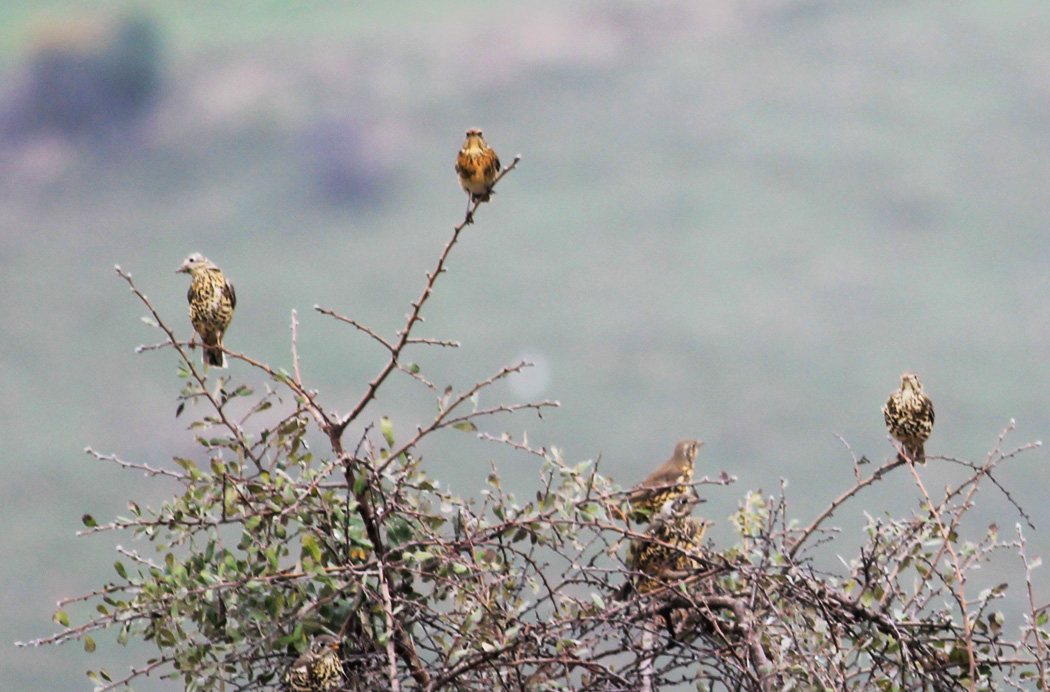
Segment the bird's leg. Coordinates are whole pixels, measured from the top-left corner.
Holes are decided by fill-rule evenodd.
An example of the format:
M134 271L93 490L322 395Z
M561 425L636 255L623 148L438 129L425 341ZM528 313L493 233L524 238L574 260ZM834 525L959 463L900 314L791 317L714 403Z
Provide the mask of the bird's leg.
M473 196L471 192L467 191L467 205L465 215L465 219L468 224L473 224L472 211L471 209L473 201Z

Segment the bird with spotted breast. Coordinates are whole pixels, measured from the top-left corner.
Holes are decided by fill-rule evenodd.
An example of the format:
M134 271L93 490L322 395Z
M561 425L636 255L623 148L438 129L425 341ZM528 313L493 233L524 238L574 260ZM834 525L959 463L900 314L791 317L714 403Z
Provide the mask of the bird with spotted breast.
M488 146L480 129L472 128L466 131L466 139L457 157L455 168L458 175L460 184L468 196L467 217L471 217L471 204L479 202L488 202L493 193L492 186L501 167L500 161L495 151Z
M691 490L690 485L693 477L695 457L703 443L695 440L683 440L676 445L673 455L656 469L628 494L628 498L633 508L647 510L654 515L661 510L667 500L671 500Z
M898 453L898 460L925 463L925 454L924 445L931 433L934 423L934 410L931 400L925 393L917 375L912 372L906 372L901 375L900 389L891 394L883 408L885 422L890 433L903 447L903 454Z
M687 492L664 501L659 512L645 533L645 537L633 540L627 552L627 566L635 574L634 587L640 594L649 593L663 586L679 581L704 566L702 541L710 522L691 516L691 511L699 500L693 492Z
M286 689L290 692L331 692L337 689L343 680L343 669L339 654L340 644L336 637L323 633L313 638L307 651L297 658L285 673L284 680Z
M189 255L175 273L189 273L192 279L187 295L191 322L196 334L200 336L203 346L202 363L225 369L227 363L222 344L223 337L232 319L236 304L236 296L233 285L215 264L197 252Z

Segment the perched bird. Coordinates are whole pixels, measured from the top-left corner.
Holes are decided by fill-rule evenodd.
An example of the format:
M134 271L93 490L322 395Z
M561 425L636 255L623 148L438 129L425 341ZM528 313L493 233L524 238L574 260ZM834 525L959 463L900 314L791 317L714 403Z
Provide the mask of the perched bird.
M627 565L634 572L642 574L636 576L635 589L642 594L649 593L672 582L677 581L703 566L703 553L702 540L710 523L691 516L692 507L699 501L693 493L684 493L664 502L659 513L645 534L646 538L634 540L628 550Z
M327 692L337 689L343 679L342 663L339 655L340 643L334 636L325 634L314 637L307 651L294 661L285 674L284 681L287 689L293 692Z
M685 440L678 443L671 458L660 466L629 493L628 497L634 509L646 509L653 513L659 512L667 500L675 498L689 491L694 471L694 459L703 443L695 440Z
M468 195L467 215L470 216L471 204L477 202L488 202L492 193L492 186L501 167L500 161L495 151L488 146L480 129L473 128L466 131L466 140L457 157L455 168L461 185Z
M175 273L190 273L192 280L187 295L191 322L196 333L200 335L203 345L203 364L223 368L227 366L225 355L222 350L222 341L224 334L230 323L236 306L236 295L232 284L215 264L198 253L192 253Z
M924 444L931 434L934 422L934 410L931 400L923 391L917 375L911 372L906 372L901 375L901 384L899 390L891 394L883 409L885 422L891 435L903 445L904 455L898 454L898 460L925 462Z

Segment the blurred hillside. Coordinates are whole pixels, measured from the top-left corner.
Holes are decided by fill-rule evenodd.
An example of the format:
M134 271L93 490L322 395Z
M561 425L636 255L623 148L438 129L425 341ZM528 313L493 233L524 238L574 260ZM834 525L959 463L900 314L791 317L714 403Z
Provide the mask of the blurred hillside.
M559 399L563 408L544 419L507 419L507 431L527 430L532 444L563 447L567 459L599 458L603 472L630 486L686 436L705 439L700 468L736 475L740 483L712 492L702 511L716 521L715 541L730 536L724 519L747 488L774 490L787 478L792 514L807 520L852 480L850 452L880 460L892 453L879 409L905 369L919 372L938 414L928 454L982 460L1012 417L1018 422L1007 449L1049 435L1050 239L1050 7L1042 3L842 4L812 1L502 4L417 2L333 7L264 2L240 15L222 4L154 2L148 13L114 0L89 13L75 3L41 1L0 6L0 275L3 354L0 424L9 436L2 490L3 547L0 690L89 690L88 665L122 672L135 658L103 637L99 652L15 650L9 643L46 634L55 600L88 591L110 577L113 546L129 537L74 538L81 514L116 516L129 500L159 502L165 485L88 461L84 446L159 466L176 454L197 455L185 416L175 420L175 359L164 350L135 355L135 346L161 340L111 267L128 269L159 311L188 338L184 277L173 273L188 252L202 251L236 283L239 303L227 345L279 367L290 367L290 312L298 310L304 375L338 409L352 405L382 361L372 342L312 312L317 303L389 333L397 328L465 205L451 166L466 127L479 125L504 160L524 156L455 253L426 318L430 336L461 341L458 351L419 351L419 363L431 381L464 387L525 356L541 364L531 379L503 389L507 401L525 396ZM469 496L494 457L521 493L530 493L534 461L459 433L423 453L432 474ZM1043 450L1008 464L1000 480L1034 516L1033 553L1048 554L1040 492L1049 479ZM428 394L408 383L374 408L406 431L434 411ZM870 514L916 507L916 499L884 482L861 499ZM1001 497L985 496L981 517L1010 528L1019 517ZM950 462L933 461L922 471L935 489L953 472ZM84 101L63 111L71 92L100 106L83 125ZM835 521L855 532L864 519L848 513Z

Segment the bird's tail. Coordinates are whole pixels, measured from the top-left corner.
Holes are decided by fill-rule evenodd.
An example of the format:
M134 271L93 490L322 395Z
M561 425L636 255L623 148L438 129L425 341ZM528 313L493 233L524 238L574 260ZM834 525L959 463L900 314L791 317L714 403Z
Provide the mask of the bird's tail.
M897 456L898 461L905 462L909 461L921 464L925 464L924 444L920 443L919 445L911 447L905 446L903 455L900 451Z
M920 444L910 450L909 450L912 456L912 458L916 463L925 464L925 459L924 444L920 443Z
M217 347L213 347L205 345L203 348L203 364L219 368L227 368L227 363L225 354L221 349L221 345Z

